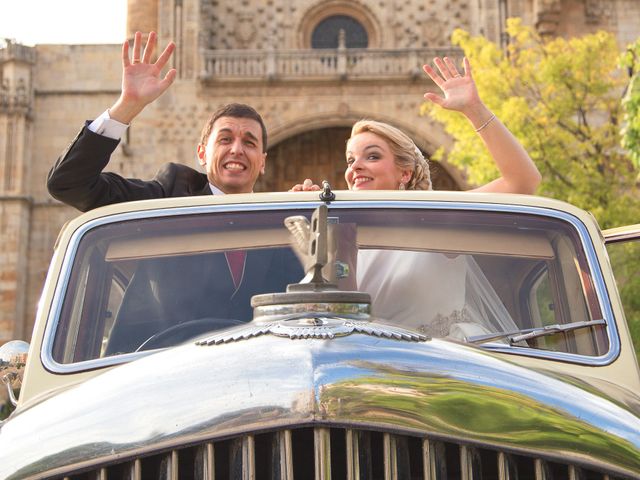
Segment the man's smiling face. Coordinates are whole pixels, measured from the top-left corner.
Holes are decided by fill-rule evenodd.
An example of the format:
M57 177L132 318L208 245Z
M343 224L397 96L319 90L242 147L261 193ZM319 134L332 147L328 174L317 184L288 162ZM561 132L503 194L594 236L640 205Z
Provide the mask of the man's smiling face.
M197 153L200 164L205 167L209 182L227 194L234 193L251 193L259 175L264 173L266 154L263 150L262 133L260 124L255 120L248 118L225 117L216 119L206 145L200 144L197 149Z

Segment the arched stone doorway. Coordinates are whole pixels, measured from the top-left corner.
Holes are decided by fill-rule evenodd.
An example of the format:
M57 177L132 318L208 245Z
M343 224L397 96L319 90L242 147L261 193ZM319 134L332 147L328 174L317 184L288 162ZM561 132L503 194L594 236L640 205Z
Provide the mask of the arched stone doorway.
M261 176L256 185L256 191L264 192L273 191L285 191L309 177L318 183L325 179L329 181L333 189L346 189L347 185L344 179L345 161L345 146L350 134L350 127L327 127L308 131L289 137L268 149L265 175ZM459 186L453 178L438 162L430 161L430 167L434 190L460 190Z
M308 177L319 183L325 179L329 181L333 189L347 189L343 176L346 164L344 158L345 145L350 133L350 127L328 127L304 132L290 137L268 149L266 165L266 173L258 181L256 185L256 191L284 191Z

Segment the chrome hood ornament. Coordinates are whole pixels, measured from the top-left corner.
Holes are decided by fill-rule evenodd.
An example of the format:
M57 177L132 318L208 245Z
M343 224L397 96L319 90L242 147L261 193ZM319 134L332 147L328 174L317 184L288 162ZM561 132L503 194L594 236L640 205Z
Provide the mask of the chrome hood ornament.
M304 216L287 217L284 223L293 236L293 247L303 264L306 275L299 284L289 284L286 292L257 295L253 297L251 303L254 308L254 318L252 322L234 329L212 335L197 342L197 345L213 345L243 340L262 335L271 334L292 339L305 339L310 338L329 339L356 333L407 341L427 341L427 336L395 326L371 322L371 299L369 294L364 292L339 290L337 284L327 281L323 275L323 270L335 252L330 252L330 232L327 205L322 205L313 212L311 222Z

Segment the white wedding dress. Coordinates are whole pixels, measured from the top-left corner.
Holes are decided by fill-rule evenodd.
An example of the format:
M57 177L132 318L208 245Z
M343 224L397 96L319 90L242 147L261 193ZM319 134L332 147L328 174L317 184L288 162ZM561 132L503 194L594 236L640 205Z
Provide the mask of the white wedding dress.
M356 275L359 290L369 293L372 299L372 312L374 316L396 325L419 331L434 337L450 337L462 340L469 336L496 332L518 330L516 325L488 280L473 258L468 255L447 256L443 253L371 249L358 251Z

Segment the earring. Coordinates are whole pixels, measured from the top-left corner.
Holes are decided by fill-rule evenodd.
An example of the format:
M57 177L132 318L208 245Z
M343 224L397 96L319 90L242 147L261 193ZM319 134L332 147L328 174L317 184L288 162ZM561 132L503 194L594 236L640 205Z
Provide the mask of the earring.
M401 190L405 190L406 186L405 188L405 183L401 182L400 183L398 189Z

